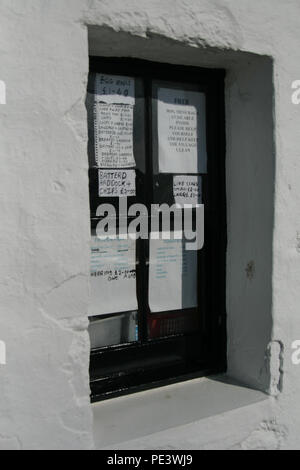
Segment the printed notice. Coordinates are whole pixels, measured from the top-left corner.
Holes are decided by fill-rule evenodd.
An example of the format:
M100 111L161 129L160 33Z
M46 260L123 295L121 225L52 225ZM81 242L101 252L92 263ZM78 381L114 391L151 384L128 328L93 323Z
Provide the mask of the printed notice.
M100 101L104 103L111 104L124 104L135 105L135 83L134 78L129 77L125 76L117 76L113 75L101 74L97 73L95 81L95 94Z
M151 312L158 312L183 309L197 307L197 251L185 251L185 239L150 239L150 246L149 288L149 305Z
M205 95L204 93L164 88L158 88L158 95L157 111L158 115L158 139L159 171L162 173L206 173L207 160L206 147Z
M173 179L173 192L175 203L182 205L189 204L195 205L197 204L201 204L202 198L202 181L200 176L190 175L176 175Z
M135 170L98 170L99 179L99 197L131 197L136 195L136 175Z
M98 167L105 168L123 168L136 166L133 151L133 106L125 104L108 104L95 101L94 106L94 128L95 150L95 156Z
M101 240L94 236L91 245L91 300L89 308L89 316L93 316L135 310L138 308L136 290L136 244L135 240L121 240L118 238L111 240Z

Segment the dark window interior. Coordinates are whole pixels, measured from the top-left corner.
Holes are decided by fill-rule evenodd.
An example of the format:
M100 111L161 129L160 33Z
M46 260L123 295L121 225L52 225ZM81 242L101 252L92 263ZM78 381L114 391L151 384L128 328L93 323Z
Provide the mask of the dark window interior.
M114 307L121 295L117 282L110 306L99 314L102 293L100 287L90 316L91 358L90 365L91 399L95 401L205 375L226 371L225 259L226 243L225 165L224 70L188 67L123 58L109 58L91 57L87 101L89 140L88 148L89 166L91 234L95 237L97 225L103 216L97 216L97 209L101 203L111 203L116 209L116 226L123 224L118 212L120 197L112 195L99 196L99 172L134 170L136 177L135 193L127 198L127 204L144 203L149 210L148 217L149 233L151 225L151 204L175 204L173 185L175 176L189 175L189 172L160 172L158 144L159 137L158 98L161 89L182 90L205 95L205 105L202 118L205 122L206 152L206 168L202 164L194 174L201 182L201 201L204 205L205 215L205 246L186 258L189 270L191 262L196 264L189 281L196 286L196 297L191 305L184 298L184 290L191 286L182 286L183 308L167 309L151 308L151 303L156 301L156 294L149 284L150 268L150 239L137 239L135 243L135 265L132 269L136 289L127 305L136 304L136 308L122 310L120 306ZM134 83L133 130L133 153L136 166L127 168L102 168L95 154L95 99L97 74L131 77ZM175 282L171 296L177 297L178 287ZM97 273L91 271L97 290Z

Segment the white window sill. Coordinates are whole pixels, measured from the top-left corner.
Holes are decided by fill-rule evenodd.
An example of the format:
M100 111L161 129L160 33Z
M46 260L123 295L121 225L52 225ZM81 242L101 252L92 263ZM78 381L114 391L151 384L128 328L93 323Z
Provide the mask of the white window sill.
M222 415L233 410L242 409L247 409L247 415L240 415L241 423L248 420L250 425L251 418L255 416L258 424L263 419L268 419L263 414L269 410L268 402L270 398L264 393L231 383L224 375L215 377L196 379L109 400L93 404L94 422L94 434L96 449L110 448L114 449L127 448L169 448L173 446L167 441L172 438L175 448L184 448L179 445L184 434L187 447L189 440L189 433L194 434L196 429L188 429L185 425L191 425L210 417ZM197 448L205 442L202 431L198 429L199 439L194 443ZM220 432L219 425L216 420L215 425L216 436ZM229 427L235 432L235 427L233 422ZM177 444L176 435L182 436ZM224 433L229 425L225 421ZM251 409L251 405L255 405L255 409ZM158 438L153 440L153 435ZM190 448L194 447L191 442ZM259 413L256 412L259 406Z

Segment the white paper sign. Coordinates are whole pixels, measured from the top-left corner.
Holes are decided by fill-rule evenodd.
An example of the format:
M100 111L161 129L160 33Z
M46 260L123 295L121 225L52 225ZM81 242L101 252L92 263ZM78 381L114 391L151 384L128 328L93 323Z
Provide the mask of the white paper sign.
M136 244L135 240L121 240L118 238L114 240L101 240L96 237L92 237L91 250L91 300L89 308L89 316L93 316L135 310L138 308L136 291Z
M183 309L197 307L197 251L185 251L184 239L173 239L169 240L157 239L150 239L150 246L149 288L149 305L151 312L158 312Z
M123 168L136 166L133 151L133 106L125 104L107 104L95 101L94 106L94 128L95 150L95 156L97 165L102 168Z
M207 160L206 145L205 94L200 92L188 91L164 88L158 88L158 139L159 171L162 173L206 173Z
M109 104L126 104L135 105L135 83L134 78L123 76L100 74L96 74L95 87L95 93L102 103L103 102Z
M136 195L136 175L135 170L98 170L98 180L99 184L98 191L99 197L131 197Z
M195 205L197 204L201 204L202 198L202 181L200 176L188 175L177 175L173 177L173 192L175 203L182 205L189 204Z

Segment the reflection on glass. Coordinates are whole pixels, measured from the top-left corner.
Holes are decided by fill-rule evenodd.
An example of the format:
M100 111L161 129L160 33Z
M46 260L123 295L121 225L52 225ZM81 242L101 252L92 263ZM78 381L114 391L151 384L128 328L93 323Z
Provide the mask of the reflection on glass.
M89 332L91 344L91 348L94 349L107 346L116 345L136 341L138 338L137 312L130 312L107 317L94 317L90 319Z
M187 333L191 332L195 332L199 327L199 312L190 312L185 310L185 311L157 314L150 314L148 317L148 333L150 339Z

